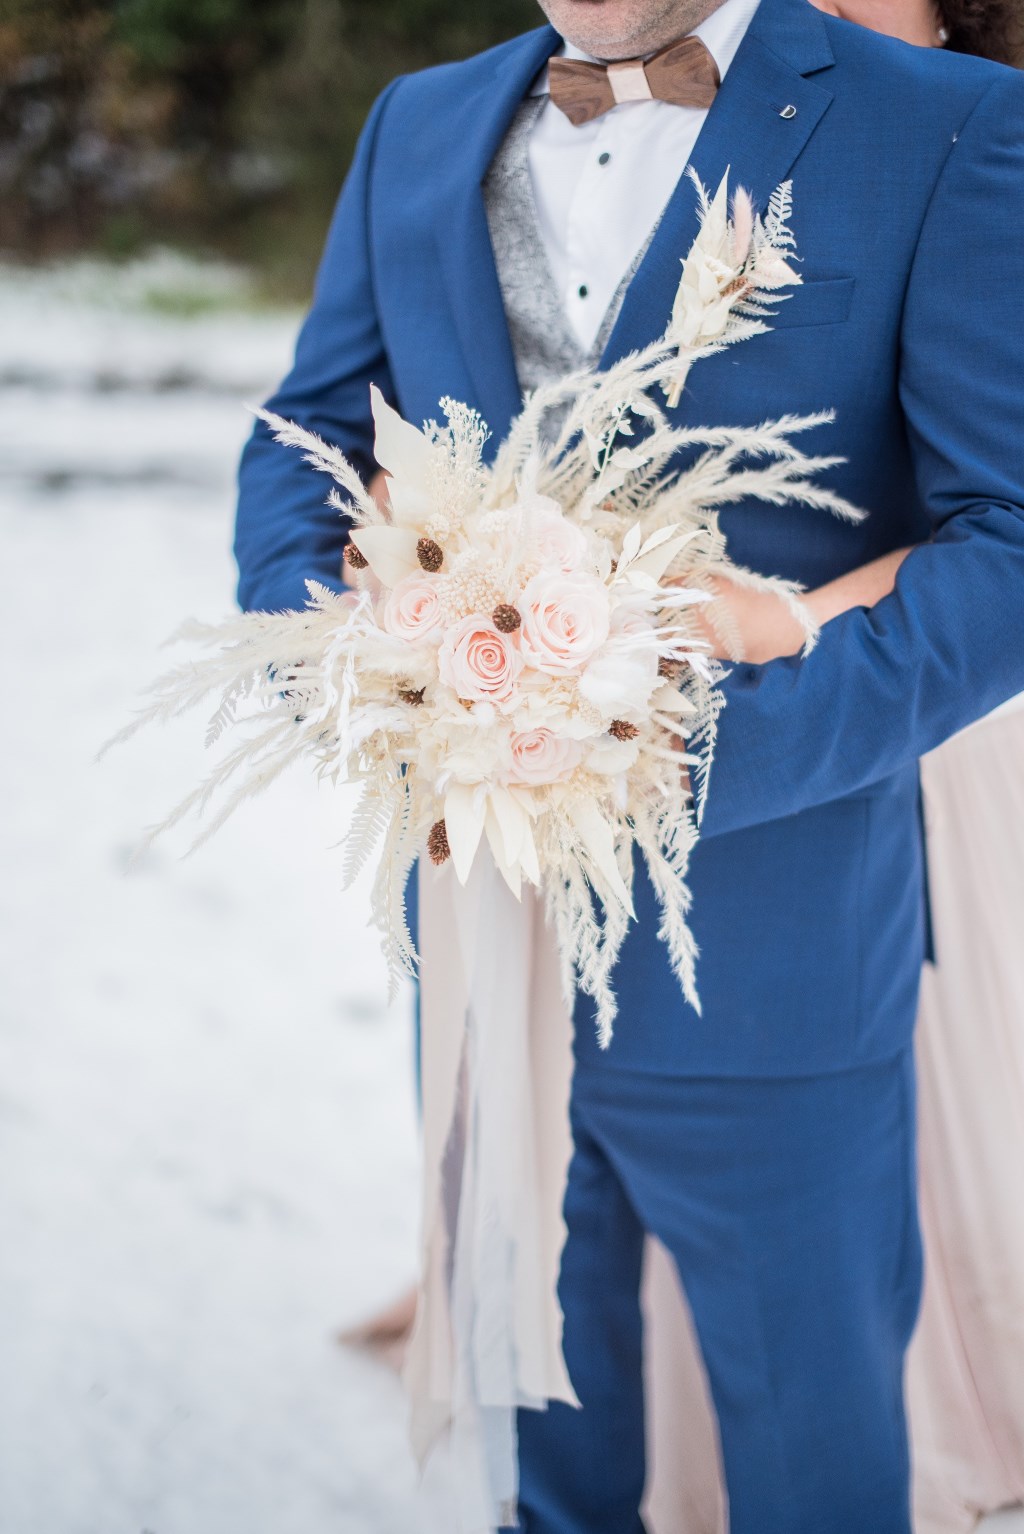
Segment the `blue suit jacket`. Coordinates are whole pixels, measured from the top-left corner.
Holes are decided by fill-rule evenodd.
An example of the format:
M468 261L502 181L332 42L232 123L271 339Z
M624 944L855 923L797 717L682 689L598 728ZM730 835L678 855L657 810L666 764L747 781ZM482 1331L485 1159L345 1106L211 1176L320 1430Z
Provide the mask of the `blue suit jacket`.
M927 921L917 757L1024 687L1024 77L985 61L904 46L822 14L804 0L763 0L709 115L692 160L706 186L715 187L726 168L763 206L779 181L792 176L803 285L779 310L772 332L696 367L678 413L683 421L741 424L834 406L838 420L814 434L813 448L846 457L830 481L871 515L856 527L811 510L742 504L722 517L734 556L749 566L816 585L898 546L922 544L904 564L894 596L829 624L811 658L733 669L692 881L703 1017L684 1005L656 937L657 915L646 881L616 979L622 1008L608 1063L639 1070L751 1075L827 1072L895 1053L911 1035ZM521 403L479 184L518 103L559 39L545 27L477 57L393 82L373 108L337 208L294 367L270 406L333 439L368 473L373 468L369 384L374 380L413 422L434 416L445 393L479 408L499 442ZM344 530L314 474L258 426L243 456L236 548L246 608L301 607L308 576L338 587ZM661 333L697 222L693 188L680 181L607 345L608 361ZM587 1007L580 1006L578 1051L596 1057Z

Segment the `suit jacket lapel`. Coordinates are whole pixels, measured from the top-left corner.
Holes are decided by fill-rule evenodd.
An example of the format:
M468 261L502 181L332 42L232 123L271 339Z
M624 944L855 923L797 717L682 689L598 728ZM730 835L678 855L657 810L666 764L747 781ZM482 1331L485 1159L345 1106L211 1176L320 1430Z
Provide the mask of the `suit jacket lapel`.
M773 190L785 178L833 99L822 81L806 78L830 68L834 61L821 14L806 0L762 0L705 122L690 162L705 186L713 193L728 168L731 189L741 185L752 193L756 205L763 211ZM651 245L628 290L601 362L602 368L653 340L665 330L680 274L680 266L698 230L697 203L694 189L685 174L676 186Z
M491 449L502 441L522 401L484 205L482 181L516 111L534 78L562 41L552 27L544 27L523 37L474 91L457 105L450 127L453 155L438 171L435 236L464 359L477 392L475 403L491 430Z

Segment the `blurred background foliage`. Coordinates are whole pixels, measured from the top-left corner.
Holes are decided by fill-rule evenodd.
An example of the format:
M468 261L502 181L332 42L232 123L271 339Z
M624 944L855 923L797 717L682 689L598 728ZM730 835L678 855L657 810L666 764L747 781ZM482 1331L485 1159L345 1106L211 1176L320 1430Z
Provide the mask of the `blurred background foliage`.
M35 259L88 251L116 257L131 256L156 243L223 255L254 266L268 296L300 299L308 289L328 218L362 122L375 96L394 75L479 51L542 20L534 0L0 0L0 250Z

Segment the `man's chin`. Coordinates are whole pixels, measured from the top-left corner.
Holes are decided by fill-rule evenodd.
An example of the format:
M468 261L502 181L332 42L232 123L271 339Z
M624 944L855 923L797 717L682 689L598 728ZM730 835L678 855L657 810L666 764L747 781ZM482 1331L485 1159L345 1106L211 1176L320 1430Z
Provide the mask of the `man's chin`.
M645 51L644 7L638 7L635 0L553 0L544 6L552 23L568 42L593 56L608 60L631 57L639 51Z

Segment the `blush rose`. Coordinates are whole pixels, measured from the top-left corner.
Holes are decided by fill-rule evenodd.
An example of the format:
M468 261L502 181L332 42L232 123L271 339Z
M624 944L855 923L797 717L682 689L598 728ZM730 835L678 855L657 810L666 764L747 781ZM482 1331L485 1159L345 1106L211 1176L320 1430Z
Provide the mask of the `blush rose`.
M556 503L545 497L538 497L536 501L524 506L525 535L530 552L544 568L556 567L565 573L578 570L586 558L588 550L586 537L582 530L563 516Z
M438 637L441 624L441 611L438 598L436 581L423 572L414 571L398 582L387 595L383 615L383 627L392 635L414 643L430 636Z
M512 735L511 744L512 761L509 777L514 782L531 786L540 786L561 781L568 777L581 760L582 748L577 741L558 736L545 726Z
M438 655L439 674L442 682L454 689L460 698L473 701L505 702L511 697L517 677L522 668L522 658L510 637L498 631L487 617L471 615L462 619L445 634Z
M522 613L520 644L524 660L537 670L556 675L579 670L607 640L610 625L609 600L606 587L598 578L583 572L569 573L543 570L528 582L517 605Z

